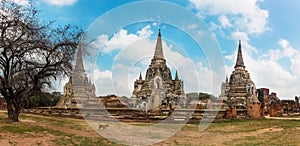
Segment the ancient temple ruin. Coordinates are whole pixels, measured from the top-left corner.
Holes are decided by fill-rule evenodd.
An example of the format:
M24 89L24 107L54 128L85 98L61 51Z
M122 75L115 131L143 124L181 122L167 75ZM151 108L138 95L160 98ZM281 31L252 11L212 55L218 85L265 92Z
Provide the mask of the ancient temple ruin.
M83 63L82 50L83 49L79 48L77 53L76 64L71 76L69 77L69 81L65 84L64 89L64 94L61 99L58 103L57 106L62 107L77 107L79 103L80 104L89 99L95 98L96 97L95 92L95 87L88 78L87 73L86 75Z
M134 89L132 99L135 103L135 106L139 108L145 108L148 110L157 110L161 108L161 105L169 106L170 105L174 107L179 104L184 104L181 101L184 96L183 81L179 79L177 71L174 80L172 77L171 72L169 68L166 64L166 59L164 58L163 51L161 33L159 29L155 51L154 55L151 61L151 63L146 73L145 79L143 79L141 73L139 77L134 83Z
M233 109L247 109L248 111L248 115L256 117L260 117L260 114L263 113L262 108L261 110L260 102L257 97L256 88L254 82L251 80L250 75L246 69L244 68L246 68L244 64L242 53L241 41L239 41L237 57L236 63L234 69L229 79L226 76L226 82L222 84L221 95L221 96L226 97L228 98L227 102L229 107Z

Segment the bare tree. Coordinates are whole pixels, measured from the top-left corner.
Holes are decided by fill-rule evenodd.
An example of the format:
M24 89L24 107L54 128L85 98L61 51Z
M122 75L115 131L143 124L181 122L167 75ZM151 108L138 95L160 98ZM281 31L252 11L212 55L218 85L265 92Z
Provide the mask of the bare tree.
M2 0L0 4L0 84L0 91L7 103L8 115L8 119L13 122L17 122L22 107L25 102L34 92L39 91L51 86L52 81L69 74L72 70L72 61L74 58L76 49L83 34L81 30L75 27L66 26L62 28L52 28L53 22L41 24L37 16L38 12L34 7L32 2L25 6L19 5L9 0Z

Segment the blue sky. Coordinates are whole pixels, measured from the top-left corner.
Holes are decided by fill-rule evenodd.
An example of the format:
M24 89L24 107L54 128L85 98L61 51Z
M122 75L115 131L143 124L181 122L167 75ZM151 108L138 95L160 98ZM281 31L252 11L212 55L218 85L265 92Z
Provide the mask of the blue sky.
M293 0L284 1L258 0L179 0L165 1L161 4L159 0L147 1L139 1L140 7L133 7L131 1L113 0L99 0L95 1L79 0L37 0L37 8L41 10L40 19L46 21L55 20L55 25L61 26L68 24L79 26L86 30L96 41L91 45L101 53L94 56L91 62L86 61L85 65L89 75L96 85L98 95L113 93L129 96L132 91L133 82L141 71L144 76L153 52L155 40L160 27L164 41L164 52L173 73L178 69L181 78L185 81L185 92L207 92L218 95L221 82L232 72L236 57L238 39L242 40L244 60L247 69L257 88L267 87L272 92L277 92L278 96L283 99L292 98L300 93L300 37L299 20L297 20L300 9L300 2ZM27 0L15 0L21 3ZM153 8L156 3L160 5ZM66 80L61 83L62 87Z

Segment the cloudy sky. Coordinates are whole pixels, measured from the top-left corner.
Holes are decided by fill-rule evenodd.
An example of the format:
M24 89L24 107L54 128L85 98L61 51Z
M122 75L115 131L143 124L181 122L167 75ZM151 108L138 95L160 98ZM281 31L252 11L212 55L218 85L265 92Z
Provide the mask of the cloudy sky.
M191 0L147 1L124 1L98 0L94 1L80 0L36 0L36 7L41 10L40 19L46 21L55 20L58 27L67 24L78 25L88 32L89 36L95 40L90 46L99 51L92 57L86 57L85 66L88 74L96 86L98 95L113 94L131 96L133 85L133 81L138 78L140 71L144 78L146 70L154 53L155 41L159 29L161 29L163 40L164 54L173 75L177 69L180 77L184 80L186 92L208 92L218 96L221 82L232 72L236 57L238 39L242 40L244 62L249 73L257 88L270 88L270 92L276 92L281 99L292 98L296 95L300 95L300 33L298 16L300 9L300 2L293 0L284 1L258 0ZM23 5L27 0L15 0ZM62 90L65 79L57 90Z

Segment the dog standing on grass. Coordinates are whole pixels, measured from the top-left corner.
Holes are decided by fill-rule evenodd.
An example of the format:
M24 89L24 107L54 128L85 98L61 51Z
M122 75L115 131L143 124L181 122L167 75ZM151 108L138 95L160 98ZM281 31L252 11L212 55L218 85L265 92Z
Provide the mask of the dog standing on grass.
M110 126L108 124L99 124L98 130L105 130Z

